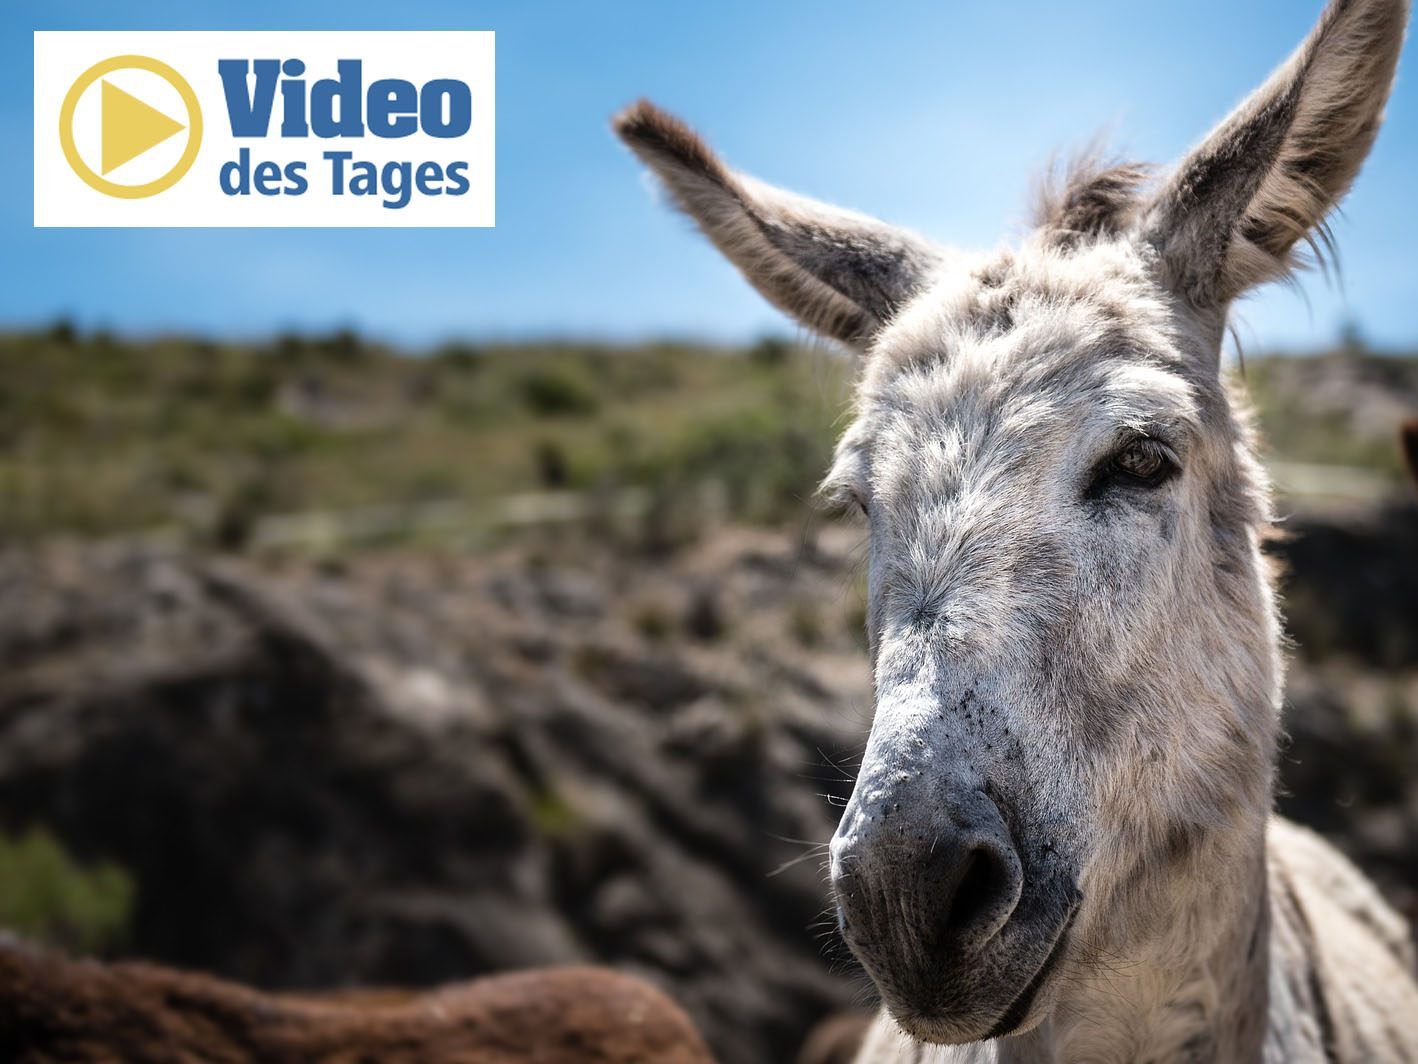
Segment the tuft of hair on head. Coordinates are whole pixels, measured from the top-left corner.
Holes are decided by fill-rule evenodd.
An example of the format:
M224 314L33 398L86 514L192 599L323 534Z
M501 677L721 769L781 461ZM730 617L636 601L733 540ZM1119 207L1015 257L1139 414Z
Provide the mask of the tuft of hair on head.
M1154 172L1149 164L1108 158L1096 147L1047 168L1035 182L1033 221L1052 243L1064 247L1072 247L1087 241L1119 235L1133 223L1143 204L1142 191Z

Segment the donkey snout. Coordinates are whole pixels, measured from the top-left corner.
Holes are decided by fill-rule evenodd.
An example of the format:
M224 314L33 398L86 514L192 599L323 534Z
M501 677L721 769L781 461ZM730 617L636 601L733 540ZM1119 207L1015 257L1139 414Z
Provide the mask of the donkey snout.
M831 846L831 870L842 932L852 948L869 968L888 967L899 977L914 958L940 960L942 950L958 955L977 954L1003 929L1016 909L1023 887L1022 864L998 807L982 790L963 789L915 803L895 789L876 791L849 806Z

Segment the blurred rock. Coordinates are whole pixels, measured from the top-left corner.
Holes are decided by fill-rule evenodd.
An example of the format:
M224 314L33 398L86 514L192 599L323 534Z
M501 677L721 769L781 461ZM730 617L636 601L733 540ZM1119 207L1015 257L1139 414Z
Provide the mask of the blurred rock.
M1403 912L1418 913L1418 698L1418 675L1411 672L1378 673L1339 659L1319 663L1298 660L1291 666L1285 715L1286 739L1280 758L1281 783L1280 811L1321 831L1353 858Z
M816 599L824 611L842 608L851 537L828 564L802 565L779 537L733 533L663 568L622 561L364 559L339 566L260 569L236 562L131 549L53 550L0 556L0 583L7 605L0 633L0 827L45 823L77 854L119 861L139 884L132 953L271 987L435 983L510 968L594 960L647 974L684 1003L725 1061L790 1060L813 1022L852 1003L861 983L825 963L817 923L828 903L814 844L827 840L851 780L835 768L860 741L868 695L866 668L850 635L805 652L763 602ZM640 589L686 617L712 585L718 637L650 642L620 613Z
M1368 666L1386 669L1418 668L1418 503L1393 502L1371 508L1351 508L1345 517L1299 513L1287 518L1269 552L1282 563L1282 585L1287 626L1304 657L1314 660L1346 655Z

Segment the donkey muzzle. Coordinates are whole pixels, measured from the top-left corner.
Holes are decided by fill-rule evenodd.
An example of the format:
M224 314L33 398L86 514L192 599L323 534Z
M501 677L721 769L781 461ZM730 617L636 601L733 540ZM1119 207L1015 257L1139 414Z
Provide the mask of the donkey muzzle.
M1031 884L1002 811L971 773L901 767L900 762L881 772L869 760L830 847L832 879L843 938L877 985L888 1008L905 1030L923 1041L957 1043L1000 1035L1024 1022L1066 931L1075 893L1065 881Z
M874 956L883 952L939 958L943 954L976 955L1005 926L1018 903L1024 883L1021 862L999 809L983 789L949 788L931 793L914 779L902 786L861 786L845 813L831 846L831 864L842 932L859 955Z

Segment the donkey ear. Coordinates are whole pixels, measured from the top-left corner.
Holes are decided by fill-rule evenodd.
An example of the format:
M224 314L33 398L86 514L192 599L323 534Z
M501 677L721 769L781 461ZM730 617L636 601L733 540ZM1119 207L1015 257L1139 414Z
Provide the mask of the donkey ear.
M862 348L899 307L919 291L942 260L941 252L921 237L862 215L831 207L775 188L728 169L686 124L643 99L615 117L614 130L667 187L677 204L768 301L818 333Z
M1314 30L1292 56L1185 159L1151 204L1144 225L1147 236L1160 250L1175 287L1198 306L1221 306L1253 285L1281 276L1297 264L1292 254L1299 240L1329 242L1323 219L1350 187L1374 140L1391 87L1407 20L1408 0L1332 0Z

